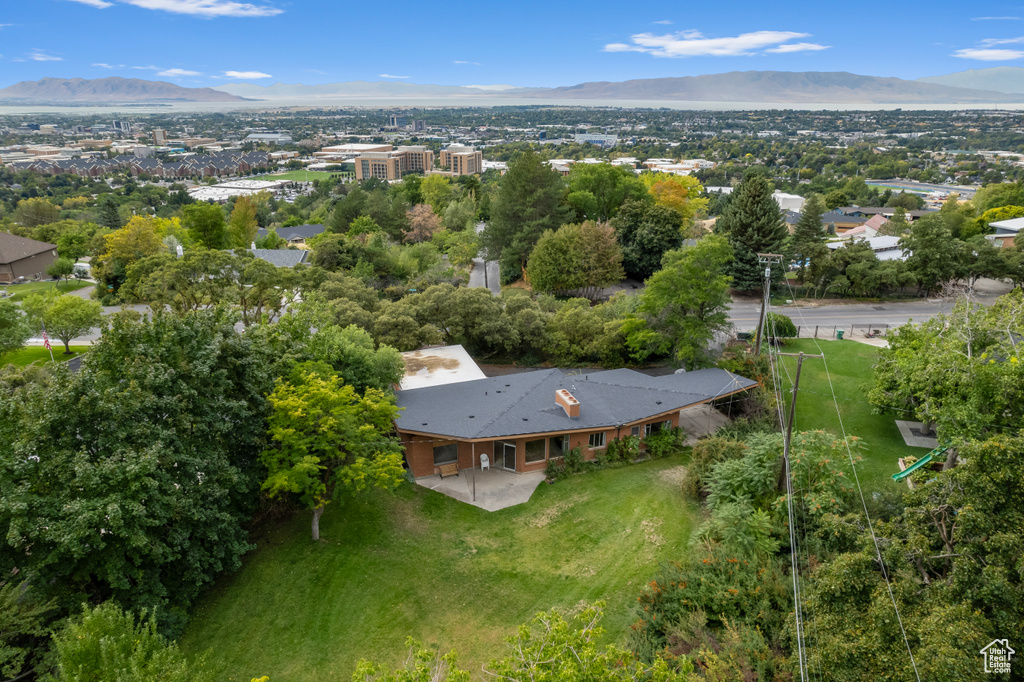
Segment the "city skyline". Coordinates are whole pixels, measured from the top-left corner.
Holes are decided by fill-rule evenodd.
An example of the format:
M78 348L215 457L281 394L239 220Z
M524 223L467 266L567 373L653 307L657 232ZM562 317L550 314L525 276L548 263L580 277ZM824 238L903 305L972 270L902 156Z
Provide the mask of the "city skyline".
M383 21L374 7L340 5L320 0L299 3L274 0L42 0L35 3L8 4L0 13L0 86L49 76L94 78L117 76L170 81L187 87L210 86L232 82L317 84L344 81L387 81L458 85L560 86L580 83L757 70L800 71L838 71L912 79L992 66L1024 65L1024 8L1001 2L973 12L944 1L916 7L873 1L863 3L839 20L808 1L789 3L783 16L777 7L739 1L726 13L715 7L685 7L663 2L650 3L626 16L611 3L562 3L556 6L529 1L516 4L515 10L444 3L429 8L399 2Z

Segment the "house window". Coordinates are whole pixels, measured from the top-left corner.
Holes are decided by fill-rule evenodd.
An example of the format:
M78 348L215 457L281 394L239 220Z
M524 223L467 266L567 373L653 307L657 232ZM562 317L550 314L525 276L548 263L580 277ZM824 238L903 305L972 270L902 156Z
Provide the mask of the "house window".
M630 432L630 436L639 436L640 434L640 426L632 426Z
M545 439L536 439L538 440L527 441L525 445L525 461L528 463L542 461L545 459L546 451L546 444Z
M590 434L589 439L589 447L592 449L596 449L605 447L605 432L596 433Z
M570 450L570 442L568 434L561 436L556 436L549 439L549 451L550 449L549 459L552 459L562 457Z
M456 443L451 443L433 447L433 455L434 465L437 466L457 461L458 455L458 447Z
M644 437L650 436L651 434L659 432L664 429L671 428L671 420L667 420L663 422L645 425Z

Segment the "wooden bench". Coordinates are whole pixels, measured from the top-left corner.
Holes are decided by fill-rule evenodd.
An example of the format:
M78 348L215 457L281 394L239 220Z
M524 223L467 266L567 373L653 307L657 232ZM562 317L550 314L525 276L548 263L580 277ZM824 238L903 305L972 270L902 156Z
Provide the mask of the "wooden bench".
M439 467L440 478L441 476L442 480L445 476L458 475L458 467L457 463L453 462L452 463L444 464Z

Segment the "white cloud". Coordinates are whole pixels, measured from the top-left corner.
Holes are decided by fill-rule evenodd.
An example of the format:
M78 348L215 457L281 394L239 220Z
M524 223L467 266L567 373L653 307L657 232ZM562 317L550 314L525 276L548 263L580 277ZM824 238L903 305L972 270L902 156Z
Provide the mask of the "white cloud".
M227 78L245 80L261 79L266 78L271 78L273 75L257 71L225 71L223 77Z
M125 65L121 64L122 65L113 65L105 63L94 63L90 66L97 67L107 69L112 69L125 68Z
M670 25L674 23L670 20L658 20L660 21L655 21L651 23L662 25Z
M985 16L983 17L975 17L970 20L975 21L1007 21L1020 20L1022 17L1014 16L1005 16L1001 17L989 16Z
M203 17L263 17L281 14L284 10L266 5L258 5L230 0L122 0L123 2L142 8Z
M984 61L1006 61L1019 59L1024 57L1024 51L1007 49L966 48L955 51L952 56L960 58Z
M981 41L981 44L987 47L990 46L1012 44L1024 43L1024 37L1015 37L1017 38L995 39L985 39Z
M462 60L454 60L453 62L454 64L463 65L477 65L477 66L481 65L479 62Z
M377 76L381 78L396 79L406 79L411 77L405 76L394 75L383 73Z
M199 72L176 68L172 68L161 71L156 74L157 76L177 78L177 77L194 76L203 75Z
M629 51L647 53L655 56L676 58L700 56L747 56L757 54L766 48L773 46L783 47L781 44L794 39L807 37L811 34L787 31L757 31L731 37L707 38L698 30L688 30L659 36L649 33L634 34L630 37L631 43L612 43L605 46L604 51L613 52L624 52Z
M766 53L784 54L808 51L817 51L829 49L829 46L813 43L801 42L803 43L796 43L779 45L778 47L766 49Z
M34 61L46 62L51 61L63 61L62 57L51 55L42 50L34 49L28 56L28 58Z
M157 71L161 70L161 67L157 67L152 65L144 66L139 66L130 66L129 68L137 70L150 70Z
M141 8L202 17L263 17L281 14L284 10L269 5L238 2L234 0L120 0L120 2ZM101 9L112 7L116 3L106 0L69 0Z
M503 84L495 84L493 85L466 85L462 87L478 89L485 91L503 91L513 89L518 86Z

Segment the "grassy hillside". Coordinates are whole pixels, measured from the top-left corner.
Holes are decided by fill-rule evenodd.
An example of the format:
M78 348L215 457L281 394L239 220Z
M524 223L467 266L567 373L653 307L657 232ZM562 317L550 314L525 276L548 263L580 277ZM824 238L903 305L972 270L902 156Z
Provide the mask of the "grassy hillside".
M552 485L542 484L527 504L490 513L409 483L394 494L376 494L328 508L321 522L323 542L314 545L309 539L309 515L301 514L258 539L259 549L247 557L243 569L225 580L200 604L181 645L190 653L213 648L212 662L221 679L246 681L267 674L274 681L347 680L360 657L399 663L406 654L405 639L410 636L446 650L457 646L463 666L471 670L504 653L503 638L538 611L585 601L606 600L608 639L623 640L634 617L632 608L643 584L653 576L659 563L685 552L696 512L679 491L683 459L676 458L579 475Z
M859 472L862 484L867 488L880 489L897 485L890 477L899 471L897 459L908 454L920 455L928 450L906 446L895 424L896 416L873 414L866 394L873 381L873 369L879 350L872 346L847 340L839 341L818 341L834 385L846 434L860 437L867 446ZM838 434L842 433L823 361L815 357L804 360L800 383L795 424L795 430L823 429ZM819 354L818 347L812 338L787 342L784 352ZM786 357L782 360L788 372L783 372L783 385L788 395L798 358Z

